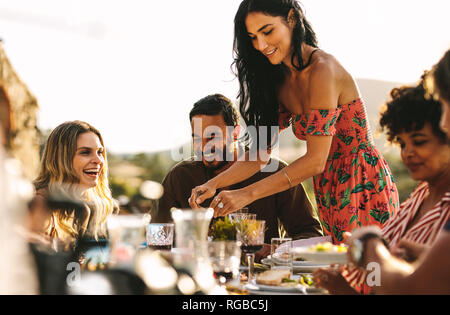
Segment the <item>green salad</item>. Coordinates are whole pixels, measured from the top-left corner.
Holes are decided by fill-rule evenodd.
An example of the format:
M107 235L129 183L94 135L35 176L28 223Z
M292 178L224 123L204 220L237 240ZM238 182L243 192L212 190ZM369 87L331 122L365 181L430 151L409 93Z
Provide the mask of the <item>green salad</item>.
M236 239L236 223L234 223L226 217L225 217L217 219L210 228L209 232L209 236L212 240L219 241L235 241Z

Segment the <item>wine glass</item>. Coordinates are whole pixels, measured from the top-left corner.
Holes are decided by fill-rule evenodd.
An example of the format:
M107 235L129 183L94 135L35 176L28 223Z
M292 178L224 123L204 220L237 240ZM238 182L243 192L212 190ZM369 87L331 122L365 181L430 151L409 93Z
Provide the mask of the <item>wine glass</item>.
M219 284L224 284L232 281L238 278L239 272L239 268L241 256L241 252L240 243L235 241L212 241L208 243L208 248L209 256L213 269L215 278L216 278Z
M237 222L236 227L236 240L241 242L241 249L244 254L245 252L245 257L248 264L248 282L253 284L255 279L254 272L254 263L255 253L259 251L263 248L264 241L265 227L265 220L242 219L241 221Z

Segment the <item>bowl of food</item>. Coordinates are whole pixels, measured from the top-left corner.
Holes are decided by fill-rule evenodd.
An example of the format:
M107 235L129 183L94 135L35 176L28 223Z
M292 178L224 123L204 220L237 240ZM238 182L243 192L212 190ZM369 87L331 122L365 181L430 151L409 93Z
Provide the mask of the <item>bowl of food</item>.
M343 264L347 263L347 247L344 245L334 245L330 242L323 242L325 243L320 243L306 247L299 247L293 248L293 255L295 260L302 260L312 262L328 264Z

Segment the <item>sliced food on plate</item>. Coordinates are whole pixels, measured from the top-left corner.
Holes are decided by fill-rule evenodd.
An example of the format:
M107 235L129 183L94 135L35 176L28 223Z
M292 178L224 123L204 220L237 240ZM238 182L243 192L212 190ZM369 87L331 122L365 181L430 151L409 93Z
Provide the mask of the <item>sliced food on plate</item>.
M326 242L308 246L310 247L297 247L293 249L294 256L294 260L300 261L303 260L315 262L326 263L332 264L333 263L340 263L345 264L347 261L347 247L344 245L334 245L330 242Z
M254 287L249 288L251 292L259 294L259 290L270 292L279 292L303 294L322 294L327 293L326 290L319 288L315 288L313 280L311 274L303 274L296 276L291 277L290 272L286 270L282 270L272 269L260 274L256 278L256 283L257 287L256 292Z
M257 284L270 285L278 286L282 284L284 278L285 279L289 279L291 274L290 270L272 269L268 270L256 275L256 282Z

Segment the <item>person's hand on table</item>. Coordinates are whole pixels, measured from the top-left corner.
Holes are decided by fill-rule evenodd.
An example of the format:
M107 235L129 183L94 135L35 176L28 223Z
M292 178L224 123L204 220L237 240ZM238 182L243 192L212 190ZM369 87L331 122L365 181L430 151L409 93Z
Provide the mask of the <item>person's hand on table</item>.
M312 275L313 276L314 286L325 289L331 294L339 295L340 294L355 294L356 292L348 283L344 277L342 276L342 272L344 267L340 265L330 265L330 268L320 268L314 271Z
M401 239L397 246L391 250L392 254L408 262L413 262L417 260L422 254L429 250L430 246L429 245L419 244L418 243L409 241L405 239Z
M245 189L236 189L238 190L225 191L221 191L213 200L209 206L214 209L214 217L226 216L228 214L233 212L246 206L252 202L250 195Z
M269 244L263 244L263 248L255 254L255 262L256 262L260 263L262 259L268 257L266 256L270 255L271 249L271 245Z
M201 208L201 204L206 200L213 197L214 196L216 192L216 188L208 182L204 184L196 187L192 189L191 195L188 200L189 204L192 209L196 209Z
M344 232L343 235L343 243L347 244L348 246L348 242L351 237L352 237L352 233L348 232Z

